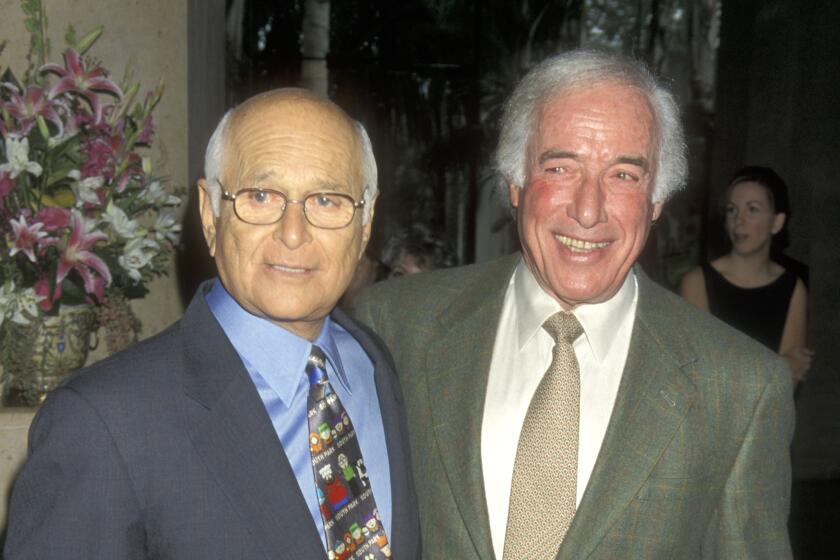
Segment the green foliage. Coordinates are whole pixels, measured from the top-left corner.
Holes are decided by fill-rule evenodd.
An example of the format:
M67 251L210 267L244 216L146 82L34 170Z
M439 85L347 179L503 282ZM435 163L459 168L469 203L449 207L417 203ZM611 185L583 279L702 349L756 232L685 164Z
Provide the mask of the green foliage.
M47 16L44 10L42 0L21 0L21 8L24 14L24 26L30 35L30 46L31 54L37 57L37 65L40 66L44 64L49 57L50 51L50 41L47 35L47 27L48 23Z

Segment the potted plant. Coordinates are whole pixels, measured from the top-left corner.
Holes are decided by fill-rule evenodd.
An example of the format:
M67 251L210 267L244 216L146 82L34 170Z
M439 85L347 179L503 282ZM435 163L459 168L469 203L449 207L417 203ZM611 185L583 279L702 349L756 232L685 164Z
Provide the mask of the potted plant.
M146 295L149 280L165 273L181 229L175 213L182 199L165 188L147 153L155 133L152 113L162 95L162 87L138 97L139 84L132 84L129 72L120 85L111 79L106 69L85 54L103 32L101 27L78 39L72 28L68 29L62 64L48 63L49 47L46 35L46 18L39 0L24 0L25 24L32 37L29 68L19 81L8 69L0 79L0 334L6 403L35 404L60 381L61 376L85 363L91 332L101 323L108 334L110 352L134 339L140 327L125 300Z

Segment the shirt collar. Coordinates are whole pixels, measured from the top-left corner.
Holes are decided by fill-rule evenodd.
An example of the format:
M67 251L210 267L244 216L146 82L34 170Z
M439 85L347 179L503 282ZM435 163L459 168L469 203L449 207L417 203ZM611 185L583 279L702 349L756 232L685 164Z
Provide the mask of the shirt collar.
M287 407L290 404L301 383L312 345L318 345L324 352L331 370L349 393L351 388L343 367L334 337L334 331L341 328L327 316L320 332L314 343L245 310L227 291L220 280L216 278L210 291L205 296L208 305L230 341L248 368L262 377Z
M586 339L596 359L601 362L606 356L623 323L623 318L633 311L637 296L637 284L635 274L631 269L615 296L604 302L595 304L581 304L572 311L583 327ZM519 351L540 331L546 319L562 309L558 302L541 288L523 259L519 262L514 273L513 284L516 312L516 334Z

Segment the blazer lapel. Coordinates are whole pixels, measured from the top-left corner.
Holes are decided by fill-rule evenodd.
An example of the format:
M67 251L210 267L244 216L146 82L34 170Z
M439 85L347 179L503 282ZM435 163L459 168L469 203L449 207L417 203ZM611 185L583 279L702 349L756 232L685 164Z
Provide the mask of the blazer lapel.
M506 287L520 257L516 255L500 260L483 275L470 285L465 286L461 296L453 299L456 303L439 317L440 326L438 339L431 343L427 355L427 375L433 428L443 464L461 516L480 558L494 558L483 480L481 457L481 430L487 382L497 327L502 308Z
M197 451L253 535L255 544L262 548L266 558L316 558L325 556L323 546L293 472L259 396L244 366L205 303L203 294L205 285L198 292L181 322L186 356L184 387L186 395L196 403L187 407L187 429ZM287 535L297 535L293 540Z
M663 451L681 425L695 398L695 387L682 368L696 358L684 352L685 344L676 339L679 335L656 310L662 289L657 287L636 267L639 284L638 304L628 355L613 411L601 449L586 490L558 557L569 558L584 558L591 554L610 527L618 518L648 478Z
M384 345L361 327L340 310L336 309L332 314L333 319L350 333L362 346L374 364L375 381L385 435L391 481L392 505L391 549L394 558L415 558L419 542L419 517L416 505L416 494L411 469L407 427L405 418L403 397L398 385L394 366L387 354L383 351Z

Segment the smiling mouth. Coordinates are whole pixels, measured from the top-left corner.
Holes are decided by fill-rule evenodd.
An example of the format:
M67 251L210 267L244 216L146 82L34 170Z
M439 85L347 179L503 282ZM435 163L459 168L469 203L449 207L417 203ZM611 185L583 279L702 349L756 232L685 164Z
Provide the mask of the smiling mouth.
M281 272L296 274L302 274L306 273L310 271L310 269L304 268L291 267L282 265L269 265L270 268Z
M611 242L594 242L577 239L561 235L555 235L555 238L562 244L567 247L573 252L587 252L599 249L602 249L610 245Z

